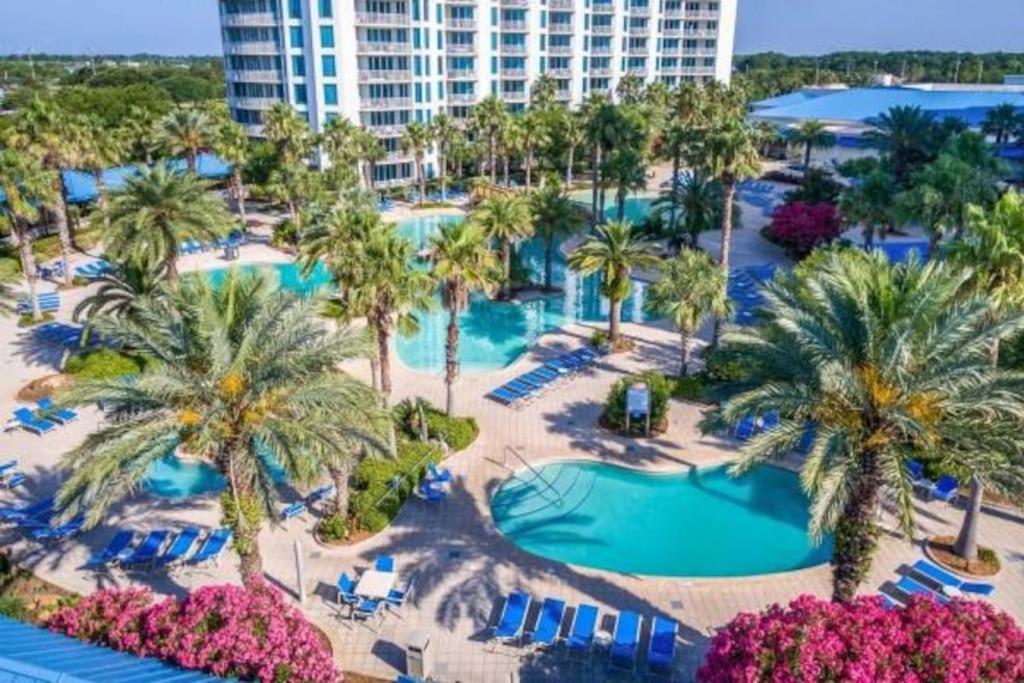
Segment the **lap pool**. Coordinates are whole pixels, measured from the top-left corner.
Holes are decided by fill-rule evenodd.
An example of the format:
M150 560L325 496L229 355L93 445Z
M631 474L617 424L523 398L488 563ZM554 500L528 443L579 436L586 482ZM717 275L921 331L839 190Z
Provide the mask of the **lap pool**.
M725 577L759 575L800 569L827 562L833 550L831 537L814 547L807 533L808 505L795 474L772 466L759 467L740 478L729 477L725 466L699 469L679 474L653 474L601 463L562 461L518 473L500 486L490 501L494 522L503 535L528 552L554 560L604 570L655 576L694 577Z

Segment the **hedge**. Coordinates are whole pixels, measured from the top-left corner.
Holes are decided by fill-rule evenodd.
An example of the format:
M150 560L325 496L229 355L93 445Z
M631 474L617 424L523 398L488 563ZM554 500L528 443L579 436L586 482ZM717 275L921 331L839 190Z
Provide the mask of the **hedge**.
M425 475L428 463L438 464L445 454L437 443L403 440L397 444L397 458L367 458L358 465L353 475L353 489L348 510L360 528L376 533L386 527L397 514L402 504L413 491L415 484ZM392 483L398 477L398 487L393 489Z
M634 384L641 382L646 383L650 389L651 405L651 424L656 426L663 422L666 415L669 399L673 393L674 383L659 373L653 372L627 376L617 381L613 386L606 401L603 417L606 425L614 429L625 429L626 399L627 389ZM642 433L644 426L643 421L633 421L631 425L631 431Z
M145 368L145 361L137 357L110 349L99 349L78 354L70 357L67 361L65 367L65 372L73 376L85 379L111 379L120 377L140 374Z

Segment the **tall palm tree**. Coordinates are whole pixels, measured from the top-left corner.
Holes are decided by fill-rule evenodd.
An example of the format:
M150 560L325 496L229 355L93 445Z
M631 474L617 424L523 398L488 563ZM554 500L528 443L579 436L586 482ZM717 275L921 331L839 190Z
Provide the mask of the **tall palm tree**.
M178 280L177 262L180 244L187 240L211 241L227 234L232 221L219 200L209 192L209 186L192 174L175 173L159 165L151 169L145 169L137 176L129 178L122 189L112 195L110 213L111 227L106 246L109 252L123 259L134 259L152 263L163 263L169 283L176 284Z
M419 190L419 203L424 203L426 196L426 181L424 163L425 156L431 149L433 142L433 134L429 124L413 121L406 126L401 137L401 145L403 150L412 154L414 158L415 174Z
M864 139L872 142L890 155L893 171L898 183L905 184L915 167L933 158L936 135L936 124L933 115L915 106L901 106L893 108L868 122L874 127L863 135Z
M164 146L171 155L180 155L184 156L189 173L196 174L198 155L202 150L210 146L214 138L214 126L208 114L201 109L191 106L183 106L170 111L161 122L161 138Z
M810 167L811 156L814 149L826 149L835 145L836 137L828 130L823 122L813 119L803 121L789 130L787 136L790 143L803 148L803 165L806 170Z
M493 254L488 245L488 240L481 228L471 221L444 224L440 230L430 241L431 274L440 287L442 304L449 316L448 321L445 348L446 415L455 416L455 386L458 376L459 315L468 307L471 294L475 291L490 291L496 282L497 269Z
M556 240L568 237L581 231L585 223L578 209L556 182L544 186L529 196L535 233L544 241L545 248L544 267L544 288L552 290L553 264Z
M266 113L264 117L264 133L268 140L275 145L283 166L298 164L305 160L311 152L314 140L308 121L286 102L277 102Z
M245 201L246 197L246 189L243 175L244 169L250 158L250 143L244 127L240 124L230 119L221 123L215 132L212 146L216 154L223 160L231 165L230 193L243 226L247 225L247 221Z
M532 190L532 172L537 148L544 146L548 141L550 133L541 111L532 109L518 118L518 128L524 155L523 166L525 174L525 184L527 191Z
M330 332L315 313L316 302L279 289L267 277L234 275L215 290L202 278L193 278L172 292L169 302L155 303L145 311L142 324L113 320L98 327L103 336L132 348L156 361L131 382L115 379L76 382L63 401L76 406L102 402L113 418L62 458L69 474L58 494L59 504L66 518L83 512L89 526L100 522L108 506L137 490L151 465L179 447L217 468L228 484L222 499L225 517L233 527L243 580L247 585L263 576L258 536L264 518L275 516L274 467L281 467L294 485L310 485L332 461L331 453L358 445L379 450L389 422L374 391L338 369L339 364L368 354L367 337L345 330Z
M602 173L616 188L616 214L618 222L625 220L625 206L627 197L631 193L645 189L647 168L643 154L636 147L624 145L615 149L606 159Z
M507 126L508 114L504 102L495 95L490 95L475 106L472 115L472 127L487 143L487 161L491 184L497 183L497 168L496 163L498 142L503 130Z
M496 195L481 202L468 219L481 228L487 239L498 242L502 267L502 275L501 298L508 299L511 293L511 255L513 250L520 242L533 234L534 225L529 203L524 197L513 195Z
M450 151L456 143L456 139L463 134L459 125L449 114L439 113L430 124L433 142L436 146L438 162L438 172L441 188L442 201L447 201L447 189L448 167L450 160Z
M970 294L965 286L970 274L937 263L890 265L883 254L844 250L831 255L819 268L797 277L779 278L765 286L767 322L758 326L730 329L722 340L750 372L742 388L721 406L721 416L729 425L747 416L779 411L780 426L746 442L732 472L739 475L765 459L781 457L803 440L809 422L815 425L812 445L802 466L801 481L811 500L810 532L815 540L834 532L833 598L849 602L869 570L879 533L873 517L883 490L896 505L902 531L909 536L913 529L913 486L906 468L907 458L926 451L953 463L967 464L1008 449L1017 451L1024 404L1018 375L990 369L988 354L989 344L1024 329L1024 317L1019 313L994 313L985 297Z
M703 176L698 169L680 176L674 185L662 192L654 204L654 209L663 214L667 212L671 215L668 226L670 248L678 251L686 241L693 248L697 248L700 233L717 229L721 225L722 191L720 184L715 180Z
M609 324L609 342L613 351L620 344L621 303L628 297L632 286L630 275L635 268L658 266L657 247L654 243L637 239L633 236L631 223L621 221L612 221L601 226L569 255L567 262L570 268L584 275L599 273L602 277L601 292L610 301Z
M374 187L374 177L376 165L386 157L387 153L383 143L372 131L365 127L360 127L355 136L355 143L358 159L362 162L366 188L372 191Z
M993 136L996 145L1002 145L1010 140L1024 120L1022 116L1018 114L1016 107L1010 103L1004 103L993 108L988 111L982 124L982 131L987 135Z
M104 172L107 168L116 166L124 160L126 153L123 142L118 133L107 128L100 119L92 117L82 121L79 128L80 135L79 150L79 166L84 170L90 172L93 177L97 193L97 202L105 225L109 225L109 199L105 181Z
M346 117L336 117L326 123L321 137L324 148L332 164L346 166L356 166L360 163L359 148L357 138L360 129ZM362 182L369 190L369 186L365 185L366 176L362 173Z
M33 320L42 321L42 314L37 297L37 276L35 260L32 248L32 224L39 220L39 207L52 204L55 189L54 176L56 172L45 168L40 159L28 153L21 153L12 149L0 150L0 188L5 199L4 205L0 205L0 219L9 224L17 243L22 271L28 285L31 302Z
M124 144L125 154L128 159L142 162L148 166L153 164L155 154L159 147L159 133L158 128L160 121L157 116L149 109L137 106L132 106L122 123L117 135Z
M896 186L894 177L879 167L843 191L839 203L844 217L848 223L862 226L865 247L872 248L876 235L884 235L894 227L898 219Z
M592 214L591 227L604 220L604 182L603 173L605 153L618 142L621 126L621 117L617 108L601 95L594 96L585 103L584 111L586 118L586 135L591 151Z
M510 187L510 170L512 159L520 155L524 149L524 140L520 117L508 117L499 135L499 146L503 169L503 186Z
M707 253L693 249L683 249L676 257L663 265L660 279L649 288L647 307L658 316L669 318L680 334L681 349L680 376L687 376L690 357L690 347L693 336L710 317L722 318L728 315L730 306L726 288L728 278Z
M573 182L573 171L575 163L575 152L586 140L585 134L584 121L579 113L567 111L561 116L560 140L565 144L566 160L565 183L566 189L571 189Z

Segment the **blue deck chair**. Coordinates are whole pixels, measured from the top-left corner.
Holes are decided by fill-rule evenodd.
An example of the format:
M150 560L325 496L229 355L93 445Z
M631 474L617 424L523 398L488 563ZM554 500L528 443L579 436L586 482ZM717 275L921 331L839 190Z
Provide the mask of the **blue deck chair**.
M55 515L55 511L52 504L37 513L37 514L19 519L15 523L17 528L21 530L39 529L49 527L52 519Z
M988 583L966 581L952 573L926 560L922 559L915 562L911 569L914 573L926 579L943 587L952 587L965 592L983 595L991 595L995 590L995 586Z
M230 542L233 535L231 530L226 528L222 528L216 530L208 536L199 549L187 562L190 566L198 566L209 563L217 563L221 554Z
M956 497L959 486L957 479L949 475L942 475L939 479L930 489L930 497L949 502Z
M85 567L92 569L105 568L132 545L135 538L135 532L128 530L121 530L117 532L104 549L94 554L87 562Z
M426 502L438 504L446 501L448 493L442 488L434 486L427 480L423 480L420 484L420 492Z
M553 382L557 380L561 377L560 373L546 366L542 366L535 369L533 372L540 376L545 378L548 382Z
M307 503L310 505L318 504L335 496L336 494L336 489L334 485L326 485L312 491L307 497Z
M72 422L78 419L78 414L73 410L65 408L56 408L53 402L50 398L42 398L37 403L40 413L48 419L64 424Z
M281 519L285 521L290 520L305 513L307 509L307 504L303 501L297 501L285 507L281 513Z
M361 598L358 603L352 608L351 616L354 618L368 619L378 614L383 606L384 601L380 600L365 598Z
M44 498L33 503L0 508L0 522L18 522L22 520L33 518L40 514L53 510L55 500L52 496Z
M674 661L678 623L673 620L655 616L652 622L650 639L647 654L647 671L652 674L671 675Z
M432 484L434 484L451 482L453 478L451 473L448 469L440 468L433 463L428 463L428 476Z
M913 459L909 459L906 464L906 470L907 474L915 485L926 482L931 486L934 483L925 478L925 471L924 464L917 460Z
M510 405L520 400L526 396L523 393L506 386L502 386L490 392L487 397L504 405Z
M45 419L40 419L29 409L25 407L20 407L14 411L14 418L19 426L38 435L43 435L55 429L57 425L53 422Z
M895 585L896 588L908 596L925 596L944 604L948 603L949 599L940 593L931 590L908 576L902 576Z
M746 416L736 426L733 434L736 439L741 441L745 441L749 439L753 436L755 429L755 419L751 416Z
M0 476L0 483L9 490L11 490L24 484L28 476L20 472L16 472L8 476Z
M557 641L566 607L566 601L552 598L546 598L542 604L534 629L527 634L531 644L541 647L549 647Z
M352 611L356 605L360 602L360 598L355 593L356 582L345 572L342 572L336 584L336 600L339 605L346 605L350 607L350 616L352 615Z
M631 671L635 670L640 631L641 619L637 613L626 611L621 611L618 617L612 642L609 651L609 658L608 662L610 667Z
M159 568L166 568L183 562L185 558L192 549L199 538L201 533L199 529L195 527L188 527L176 536L174 540L164 553L155 559L155 566Z
M29 537L38 541L57 541L66 539L78 533L84 527L85 521L84 516L79 515L68 522L57 526L49 526L33 529L28 532Z
M491 639L496 644L500 642L508 644L518 642L521 637L527 614L532 600L529 595L520 591L515 591L508 596L502 609L498 622L492 631Z
M390 610L399 610L411 596L413 592L414 586L415 575L409 577L402 589L398 589L392 588L385 599L386 603L385 606Z
M13 470L17 467L17 459L10 459L0 464L0 477L7 473Z
M527 382L522 381L519 377L509 381L505 386L520 392L523 396L524 399L532 397L535 394L539 387L533 385Z
M544 389L549 382L535 376L531 373L526 373L515 378L512 382L520 385L524 385L529 388L531 393L538 392Z
M375 558L374 568L376 571L385 572L394 572L395 563L393 556L387 555L380 555Z
M121 556L119 562L122 566L131 567L154 563L159 555L160 551L170 534L169 530L157 530L150 532L134 550Z
M565 642L566 647L569 653L589 655L592 649L599 613L597 607L589 604L581 604L576 609L568 637Z
M771 410L765 414L762 420L761 430L765 432L771 431L779 426L780 422L780 416L778 410Z

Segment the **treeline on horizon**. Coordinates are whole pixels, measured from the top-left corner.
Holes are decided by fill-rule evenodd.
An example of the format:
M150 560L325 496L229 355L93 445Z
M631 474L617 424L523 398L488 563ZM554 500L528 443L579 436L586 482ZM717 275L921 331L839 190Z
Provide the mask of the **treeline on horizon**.
M1004 76L1011 74L1024 74L1024 53L997 52L983 53L949 52L915 50L890 52L846 51L820 55L795 56L772 52L734 56L734 69L740 79L748 83L754 97L761 98L789 92L814 84L844 83L853 86L870 84L878 74L891 74L908 82L971 83L997 84L1003 82Z

